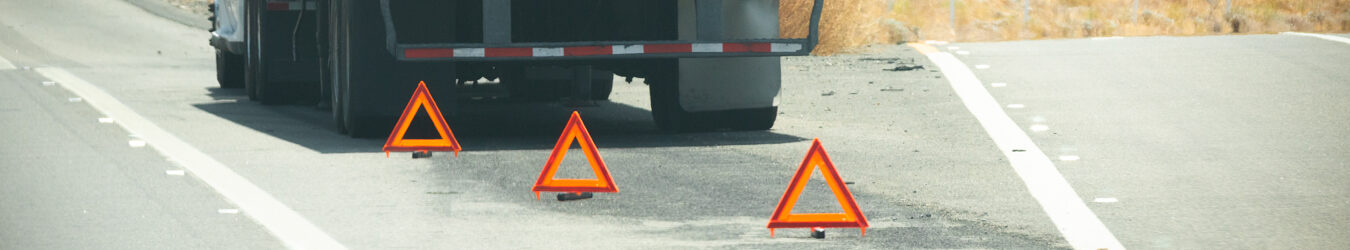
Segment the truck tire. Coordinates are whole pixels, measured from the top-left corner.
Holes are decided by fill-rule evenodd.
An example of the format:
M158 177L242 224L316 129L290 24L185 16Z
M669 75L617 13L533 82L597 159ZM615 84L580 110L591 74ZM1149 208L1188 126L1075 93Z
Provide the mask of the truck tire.
M671 132L693 132L711 130L709 124L699 122L694 113L685 111L680 105L679 100L679 92L677 74L663 74L659 76L653 75L645 80L649 85L650 99L653 119L659 129Z
M680 96L678 70L665 71L651 75L647 80L649 88L653 118L658 128L672 132L702 132L723 129L746 131L765 130L771 129L777 117L777 107L773 107L697 112L686 111L680 103ZM669 68L679 68L673 64Z
M243 56L234 54L220 49L215 49L217 80L220 88L229 89L237 89L244 87L243 71L244 65Z
M258 101L259 97L256 90L259 83L260 75L265 75L264 68L259 65L258 47L257 38L253 33L259 29L259 25L256 18L254 5L257 5L256 1L245 1L244 6L245 17L243 21L242 30L244 33L244 41L245 45L244 54L244 88L250 100Z
M613 84L615 76L610 71L597 71L594 73L603 74L593 78L592 83L591 96L593 100L608 100L613 88Z
M249 52L247 61L251 65L246 65L246 71L252 75L246 77L246 81L252 81L252 84L246 82L245 86L251 94L250 98L265 105L275 105L301 102L318 92L313 81L297 82L292 80L284 81L274 80L277 67L270 64L282 54L287 54L288 49L282 47L290 37L270 37L271 33L266 31L267 27L276 28L285 28L286 33L290 33L290 25L276 25L281 24L293 23L294 20L270 20L271 13L266 9L266 0L248 0L245 7L249 24L246 34Z
M342 48L339 53L344 70L340 74L346 75L338 82L342 109L341 118L349 135L361 138L375 138L388 136L419 81L425 81L432 95L439 98L437 104L443 112L453 112L455 73L453 63L417 63L396 61L386 48L385 27L379 1L348 1L339 4L341 23L340 28Z
M243 78L244 74L243 70L244 66L243 56L231 53L219 48L215 48L215 59L217 76L217 80L220 88L227 89L235 89L244 87ZM210 14L208 18L212 25L212 29L209 31L215 32L218 28L218 23L216 15L215 3L208 3L208 7Z
M340 53L345 47L341 28L344 24L340 15L338 1L326 1L324 10L327 14L324 19L326 23L325 27L327 30L325 40L328 44L325 59L321 66L326 68L321 73L326 75L322 79L328 82L321 84L328 89L326 93L335 127L339 133L344 134L348 133L344 116L343 101L340 90L346 78L345 57L348 53Z
M245 4L245 11L248 28L246 30L247 54L245 87L251 100L257 101L265 105L278 104L281 98L277 95L279 91L267 91L268 87L275 87L269 79L269 68L267 63L270 56L262 30L265 19L265 3L261 0L248 0Z

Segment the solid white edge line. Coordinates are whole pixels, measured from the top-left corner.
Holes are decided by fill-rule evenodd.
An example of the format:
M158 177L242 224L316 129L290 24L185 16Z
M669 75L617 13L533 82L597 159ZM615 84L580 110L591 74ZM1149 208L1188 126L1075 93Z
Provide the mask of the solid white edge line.
M256 222L266 228L290 249L345 249L345 247L302 216L220 162L158 126L99 88L60 68L35 68L38 73L52 80L60 82L62 87L86 99L88 104L109 117L116 119L121 127L147 141L150 146L173 162L178 162L185 169L217 191L227 200L237 206Z
M0 70L8 70L17 69L17 67L11 63L11 62L4 58L5 57L0 56Z
M1319 38L1327 40L1350 44L1350 38L1338 36L1321 34L1310 33L1296 32L1282 32L1279 34L1289 35L1293 35L1313 37Z
M1051 160L1005 112L980 81L966 65L950 53L942 52L933 52L925 55L938 66L968 110L973 114L996 144L999 149L1005 154L1015 171L1021 178L1031 194L1038 202L1068 243L1075 249L1125 249L1121 244L1077 194L1071 186L1058 171ZM1013 149L1026 150L1022 152L1014 152Z

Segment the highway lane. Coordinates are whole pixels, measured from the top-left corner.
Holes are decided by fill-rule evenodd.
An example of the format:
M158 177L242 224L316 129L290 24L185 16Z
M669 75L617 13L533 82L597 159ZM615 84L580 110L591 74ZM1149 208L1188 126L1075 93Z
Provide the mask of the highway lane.
M1058 169L1126 248L1292 248L1297 249L1340 248L1350 244L1350 186L1346 169L1350 154L1350 86L1350 44L1294 35L1245 35L1209 37L1152 37L1105 40L1074 40L952 44L970 55L958 57L968 65L989 65L974 72L1002 105L1014 105L1006 110L1056 162ZM1049 129L1039 132L1031 128L1037 124Z
M184 173L182 169L146 147L134 147L130 142L138 139L116 125L116 121L100 121L104 116L71 93L30 71L16 70L0 70L0 128L0 136L5 142L0 149L0 221L0 248L13 249L221 249L230 248L273 249L282 247L271 235L243 215L228 211L238 208L221 198L215 191Z
M349 248L627 248L646 247L669 248L1048 248L1065 246L1055 233L1026 228L1053 228L979 129L935 72L885 72L890 63L861 59L872 56L786 59L782 114L778 126L768 132L728 132L676 135L659 132L651 125L644 83L618 83L612 101L581 109L622 192L577 202L535 201L529 189L571 109L547 104L471 103L451 122L466 149L457 159L441 153L429 160L409 160L406 154L387 159L378 149L383 140L352 139L334 133L328 113L304 106L271 107L249 102L240 91L215 89L213 66L205 31L174 23L120 1L55 0L0 2L0 54L18 66L58 68L98 87L142 116L254 184ZM805 230L780 230L776 239L763 227L788 180L813 138L821 138L873 225L862 239L855 230L831 230L827 240L809 240ZM832 198L817 179L808 189L797 212L829 212ZM583 177L584 163L577 152L569 152L561 177ZM167 166L163 158L116 155L107 156L146 166ZM38 238L82 244L86 241L56 237L66 232L55 228L46 234L5 236ZM1029 222L1016 227L995 222L1008 213L1027 217ZM915 52L894 46L881 53L883 57L919 57ZM39 190L43 187L35 183L9 186L17 190ZM162 185L132 180L117 186L150 185L156 190ZM282 238L256 243L264 247L294 239ZM208 224L212 221L185 218L183 224ZM133 244L112 240L109 245L133 248ZM14 108L32 108L32 103L13 103ZM29 71L27 76L17 81L40 80ZM113 129L102 136L125 136ZM253 211L243 210L239 216L254 216ZM163 228L147 222L139 227ZM20 164L6 159L6 167ZM60 221L34 220L38 224Z
M612 101L580 109L622 192L576 202L536 201L529 191L571 109L551 104L468 102L450 122L466 151L455 157L442 153L431 159L387 158L378 149L384 140L352 139L336 134L327 113L307 106L266 107L249 101L240 91L216 89L206 31L174 23L118 0L0 1L0 55L16 66L59 68L102 89L160 127L251 182L349 248L876 248L1064 248L1067 243L996 146L933 64L911 48L881 45L862 55L784 59L784 86L779 124L771 131L667 135L651 126L644 83L616 83ZM1332 248L1345 245L1347 188L1344 182L1346 120L1346 45L1312 38L1284 35L1043 41L955 44L971 54L957 57L969 65L990 65L974 71L988 86L1000 103L1023 105L1006 111L1055 162L1064 177L1127 248ZM88 119L99 114L86 106L56 106L68 92L39 86L44 77L31 70L0 70L0 83L6 87L2 111L53 119L4 118L6 156L0 165L24 175L54 178L24 165L72 168L71 183L107 183L107 190L80 190L30 177L5 184L4 223L30 226L0 232L3 246L133 248L218 246L276 247L286 240L247 220L248 210L232 216L214 212L229 203L191 175L167 179L160 172L175 166L149 150L125 147L126 132ZM855 230L831 230L827 240L807 240L805 230L780 230L774 239L763 226L813 137L821 139L873 225L862 239ZM153 220L85 219L64 216L61 204L104 201L119 209L142 211ZM90 137L66 157L41 153L35 158L8 158L30 148L55 148L44 134L68 134ZM838 209L817 178L803 196L798 212L826 212ZM562 177L585 177L585 159L574 149L563 163ZM146 230L129 232L85 231L51 225L98 226L110 223ZM77 172L102 162L122 162L127 168ZM926 69L895 72L881 70L912 62ZM200 229L200 239L176 242L182 233ZM86 192L81 197L61 199L61 190ZM78 240L67 236L88 234L101 240ZM151 234L136 243L122 239Z

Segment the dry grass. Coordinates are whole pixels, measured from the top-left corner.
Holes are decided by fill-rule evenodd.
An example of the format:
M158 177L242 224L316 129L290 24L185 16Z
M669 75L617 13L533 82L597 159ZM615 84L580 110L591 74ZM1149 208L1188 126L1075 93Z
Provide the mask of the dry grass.
M842 52L868 44L881 43L894 41L884 30L881 21L890 14L885 0L827 0L822 12L820 27L820 43L812 53L819 54L830 54ZM780 36L790 38L802 38L808 35L808 25L812 4L812 0L780 0Z
M1023 0L958 0L956 6L956 25L949 21L949 0L827 0L821 28L822 35L817 54L832 54L867 44L922 40L989 41L1108 36L1196 35L1242 33L1270 33L1288 31L1323 32L1350 32L1350 0L1232 0L1231 13L1225 13L1225 0L1139 0L1138 15L1133 11L1132 0L1029 0L1030 10L1024 15ZM810 0L780 0L780 19L784 37L805 37L806 17L809 13Z

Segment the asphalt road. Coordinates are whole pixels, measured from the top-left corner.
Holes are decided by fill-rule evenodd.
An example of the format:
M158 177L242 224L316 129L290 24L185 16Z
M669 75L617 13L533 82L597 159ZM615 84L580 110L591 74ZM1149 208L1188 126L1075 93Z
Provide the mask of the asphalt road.
M955 44L969 53L960 60L973 65L989 65L989 69L974 71L988 85L999 81L1007 85L988 89L1003 104L1022 104L1025 108L1009 109L1007 114L1025 127L1044 124L1049 130L1032 133L1034 140L1052 156L1078 156L1080 160L1059 162L1059 169L1085 199L1116 198L1119 202L1091 204L1100 218L1126 246L1141 248L1257 248L1328 249L1350 247L1350 172L1345 171L1350 158L1350 88L1350 44L1309 37L1288 35L1246 35L1207 37L1157 37L1117 39Z
M235 194L239 185L214 185L220 173L161 152L198 152L246 181L343 246L356 249L420 248L1068 248L1069 243L940 71L920 53L905 46L883 46L866 55L784 59L784 87L778 124L771 131L670 134L657 131L651 122L644 83L616 83L612 101L580 110L621 192L581 201L536 200L530 190L571 110L554 104L470 102L450 121L464 149L457 158L442 152L429 159L410 159L406 153L385 159L380 140L351 139L334 132L328 113L304 106L264 106L248 101L241 91L215 88L213 58L203 30L173 22L118 0L0 1L0 56L17 67L0 71L0 132L6 143L0 153L0 249L65 248L283 248L296 239L273 226L274 209L255 209ZM1008 83L990 91L998 101L1026 105L1007 114L1023 127L1042 123L1048 131L1027 133L1050 157L1073 154L1080 160L1056 163L1060 172L1124 246L1138 248L1334 248L1346 245L1348 188L1344 181L1346 122L1346 66L1350 45L1288 35L1050 41L954 45L971 52L960 60L991 67L975 70L980 80ZM813 138L820 138L872 225L865 237L850 229L832 229L824 240L809 239L806 230L781 230L770 239L765 223ZM187 146L166 150L163 143L131 148L123 122L99 123L104 108L70 100L73 79L51 79L53 72L66 72L104 92ZM839 209L819 179L812 180L795 212L831 212ZM559 177L586 177L585 158L574 149L563 162ZM895 72L882 70L911 62L927 69ZM1113 203L1090 202L1105 197L1119 199Z

